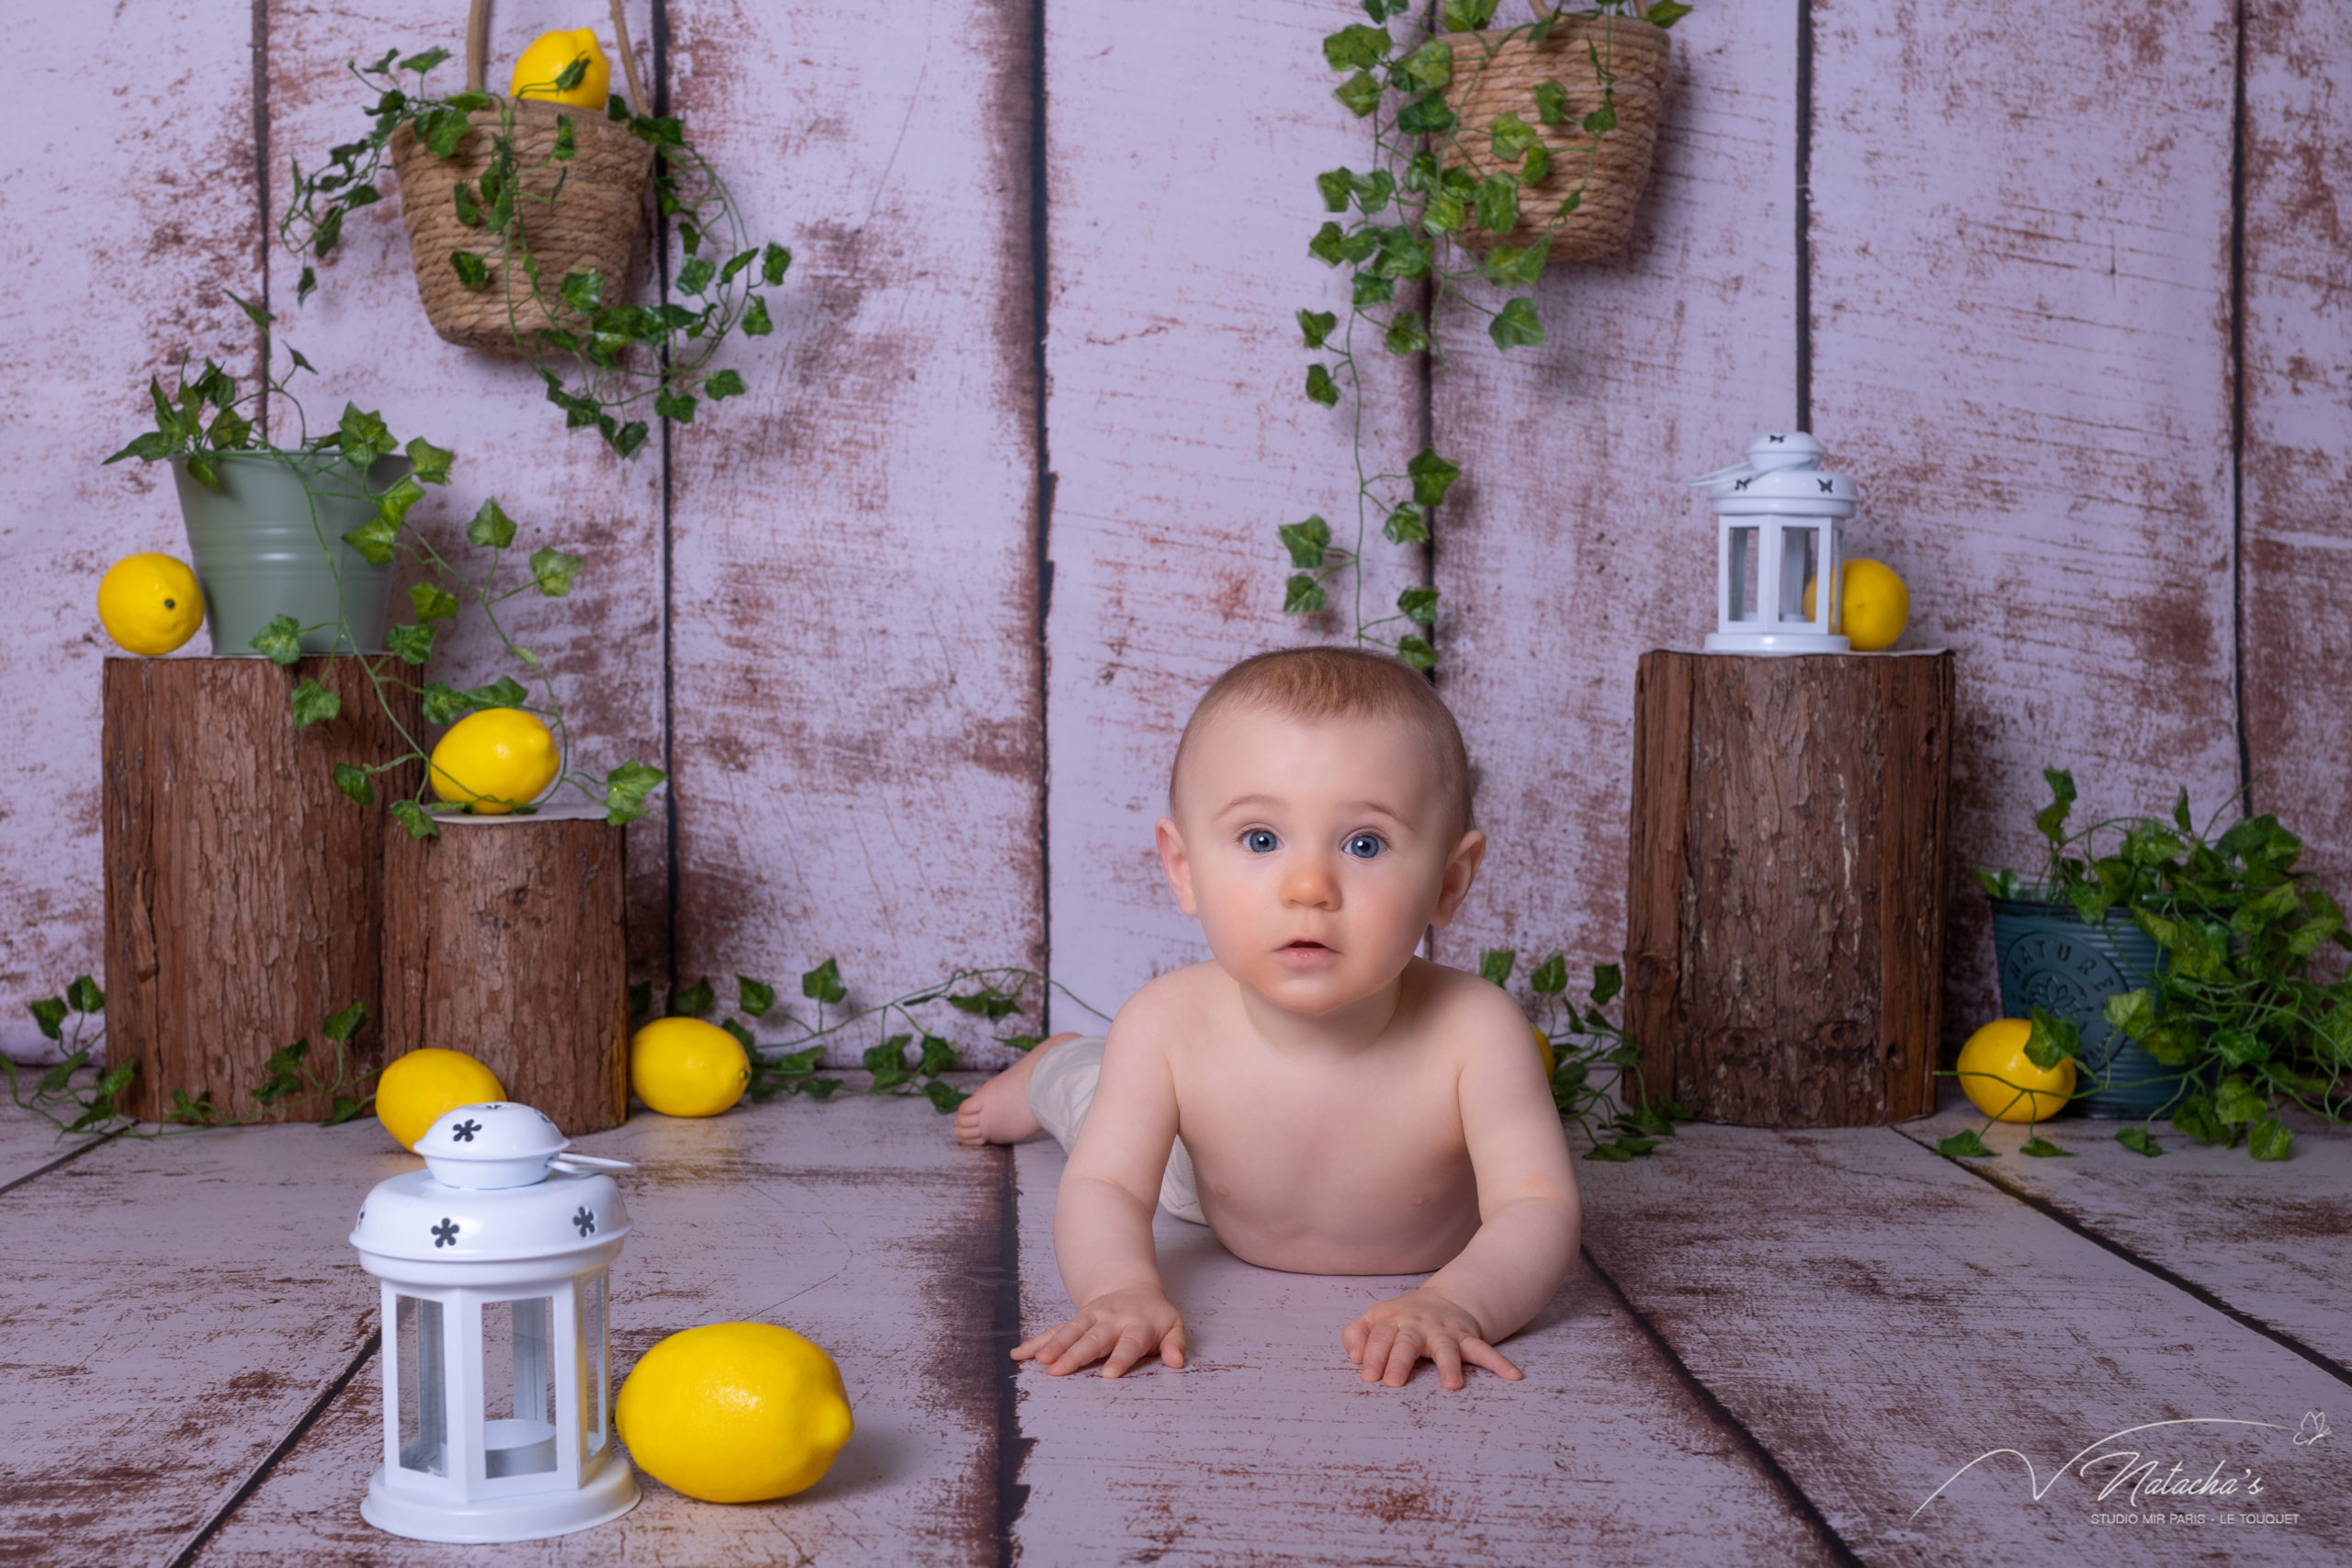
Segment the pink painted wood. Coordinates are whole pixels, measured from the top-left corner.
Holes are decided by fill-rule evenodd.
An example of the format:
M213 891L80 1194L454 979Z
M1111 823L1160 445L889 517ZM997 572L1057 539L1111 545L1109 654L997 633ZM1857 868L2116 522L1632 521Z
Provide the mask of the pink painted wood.
M2276 811L2310 846L2304 861L2340 897L2352 884L2352 713L2344 701L2352 662L2343 608L2352 597L2352 118L2342 62L2352 56L2352 13L2316 0L2265 0L2246 7L2246 177L2243 471L2245 726L2256 768L2255 809Z
M1161 1213L1154 1224L1163 1277L1185 1318L1193 1353L1181 1373L1152 1364L1114 1382L1091 1372L1057 1379L1034 1363L1020 1371L1019 1423L1032 1441L1020 1475L1029 1493L1015 1529L1024 1564L1080 1565L1126 1561L1317 1563L1471 1562L1487 1564L1694 1561L1810 1563L1838 1559L1767 1470L1684 1384L1618 1298L1586 1269L1573 1274L1554 1303L1504 1349L1527 1375L1516 1383L1474 1370L1464 1390L1445 1392L1425 1364L1403 1390L1363 1384L1339 1340L1341 1328L1370 1303L1410 1288L1415 1280L1284 1275L1239 1263L1207 1231ZM1054 1263L1051 1213L1064 1156L1049 1139L1019 1147L1024 1329L1036 1333L1070 1311Z
M499 611L518 644L540 656L554 677L573 746L567 764L600 782L606 769L633 757L660 766L662 744L662 454L653 449L627 463L614 457L592 431L567 434L530 367L519 359L453 347L435 336L421 306L390 164L380 182L386 200L354 216L308 304L295 303L300 265L272 240L268 296L280 336L321 367L319 381L299 378L311 430L333 426L347 399L381 412L398 435L424 434L457 452L453 482L412 512L445 554L472 570L488 559L463 538L463 524L493 494L522 527L501 583L528 581L528 552L550 543L588 558L576 589L564 600L525 594ZM279 3L267 7L272 220L288 203L288 158L314 168L331 146L364 132L372 93L346 72L346 62L441 46L455 55L429 79L443 93L462 87L465 4L451 0L425 7L380 0L342 0L330 9ZM666 968L667 876L660 813L628 832L631 959L640 973ZM471 606L444 635L424 675L465 687L507 673L525 677ZM493 6L487 78L494 90L505 85L514 56L537 33L576 17L527 0ZM639 0L628 10L633 38L650 38L650 6ZM396 595L396 619L413 618ZM294 439L281 419L274 439Z
M1456 324L1461 342L1433 382L1437 444L1466 470L1436 533L1442 690L1460 718L1479 775L1478 820L1492 840L1479 886L1437 949L1444 961L1474 968L1482 947L1516 947L1527 965L1565 948L1581 997L1585 972L1623 953L1634 665L1648 648L1693 646L1713 626L1715 547L1711 515L1679 481L1734 460L1757 432L1792 424L1795 265L1789 247L1795 160L1791 94L1797 31L1792 4L1702 7L1671 30L1674 64L1654 171L1626 251L1596 263L1555 265L1535 292L1549 342L1499 355L1474 319Z
M1302 395L1308 363L1295 312L1347 310L1346 274L1326 268L1305 250L1325 214L1312 181L1317 170L1370 161L1369 134L1332 100L1318 39L1349 19L1345 8L1309 0L1245 6L1214 28L1173 28L1144 0L1047 6L1049 449L1056 476L1049 547L1056 573L1047 626L1053 957L1057 975L1100 1008L1114 1009L1150 976L1205 957L1195 926L1174 907L1152 847L1177 736L1202 691L1230 662L1268 649L1349 636L1336 612L1308 621L1281 612L1287 562L1276 526L1321 513L1343 542L1355 531L1349 401L1326 411ZM1396 472L1420 445L1417 365L1389 359L1376 343L1365 344L1366 463ZM1381 538L1373 518L1366 604L1385 606L1420 564Z
M260 226L255 211L250 59L243 19L224 27L217 8L187 0L164 0L129 17L107 9L57 9L23 39L14 83L0 97L0 130L13 152L0 195L0 259L11 281L0 310L0 383L7 389L0 456L12 478L0 502L0 555L17 588L11 636L0 640L0 1049L30 1055L44 1047L21 1003L58 992L76 972L98 970L102 946L97 696L102 656L114 650L93 613L98 580L114 559L141 550L187 555L170 475L136 461L102 468L98 462L153 423L144 383L190 352L251 376L245 320L221 292L258 293Z
M679 974L785 978L835 954L859 1004L930 982L954 963L1035 964L1042 958L1040 732L1035 525L1036 402L1027 175L1032 59L1025 13L798 6L758 15L702 4L672 8L673 107L733 184L753 233L791 243L797 258L786 286L771 292L775 336L733 356L751 391L673 436L675 733L680 814Z
M1947 1031L1958 1039L1997 1010L1984 903L1966 879L1973 863L2038 869L2031 819L2044 763L2073 767L2085 798L2076 818L2167 808L2182 785L2202 815L2237 787L2232 662L2228 303L2232 11L2225 0L2205 0L2124 16L2006 1L1962 8L1816 9L1812 254L1815 431L1863 491L1850 553L1886 560L1911 586L1912 626L1905 645L1956 649L1961 711L1953 748L1954 905L1949 932Z

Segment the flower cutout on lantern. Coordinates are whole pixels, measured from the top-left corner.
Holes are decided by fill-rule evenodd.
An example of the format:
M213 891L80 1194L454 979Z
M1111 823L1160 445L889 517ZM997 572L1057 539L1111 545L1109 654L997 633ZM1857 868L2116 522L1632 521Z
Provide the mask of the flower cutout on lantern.
M596 1227L595 1217L592 1211L583 1206L575 1213L571 1222L583 1237L594 1234Z
M481 1129L480 1123L469 1119L450 1129L452 1140L458 1142L471 1142Z
M459 1227L450 1219L446 1218L431 1228L435 1247L454 1246Z

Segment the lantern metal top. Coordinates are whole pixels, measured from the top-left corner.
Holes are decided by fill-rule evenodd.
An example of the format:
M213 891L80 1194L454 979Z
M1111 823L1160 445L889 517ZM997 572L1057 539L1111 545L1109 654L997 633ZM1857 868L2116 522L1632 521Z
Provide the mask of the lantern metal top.
M570 1145L549 1117L533 1108L506 1102L482 1102L456 1107L436 1119L413 1145L437 1180L447 1186L472 1189L496 1189L526 1185L545 1179L553 1159Z
M1769 514L1843 518L1852 515L1859 504L1859 490L1849 476L1820 470L1826 451L1816 438L1802 431L1762 434L1748 445L1744 461L1687 481L1691 487L1706 489L1712 507L1718 516Z
M415 1145L429 1168L389 1179L369 1192L349 1241L368 1259L412 1262L507 1263L607 1253L631 1226L618 1187L605 1172L635 1168L628 1162L566 1153L569 1142L542 1112L510 1101L458 1106L437 1119Z

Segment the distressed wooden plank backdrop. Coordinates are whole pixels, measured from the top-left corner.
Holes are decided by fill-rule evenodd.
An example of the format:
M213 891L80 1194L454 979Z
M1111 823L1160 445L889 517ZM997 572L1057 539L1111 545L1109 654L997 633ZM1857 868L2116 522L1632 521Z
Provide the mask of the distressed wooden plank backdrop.
M1279 0L1177 22L1136 0L990 0L975 9L631 0L647 78L730 174L755 231L796 246L774 336L735 355L752 394L617 463L590 435L565 436L522 365L440 344L417 307L394 202L358 216L307 306L273 237L290 155L314 159L361 118L345 61L460 39L463 3L156 4L53 9L20 28L0 235L12 288L0 308L0 549L19 588L17 634L0 643L0 998L42 996L99 959L96 575L120 553L181 546L162 470L96 465L139 426L145 375L192 351L252 370L253 340L225 290L266 299L322 371L313 420L352 397L459 449L458 481L426 519L447 532L493 491L535 536L591 558L580 592L525 609L520 633L559 670L594 769L634 754L673 771L667 807L630 831L632 955L640 976L790 975L833 953L865 1001L965 962L1040 964L1101 1008L1200 949L1162 893L1148 846L1175 729L1203 682L1238 655L1343 627L1285 619L1275 525L1348 504L1348 414L1306 402L1293 311L1340 304L1341 278L1306 258L1317 169L1366 156L1316 43L1357 13L1345 0ZM2028 861L2040 763L2071 763L2098 813L2251 796L2289 814L2340 890L2352 861L2344 598L2352 585L2352 296L2344 206L2352 179L2346 18L2324 0L2203 0L2062 12L2013 0L1863 8L1815 0L1713 1L1681 22L1656 175L1625 252L1544 280L1549 344L1499 358L1462 321L1448 367L1383 361L1372 385L1368 447L1385 464L1432 438L1467 469L1427 556L1376 547L1374 595L1425 576L1442 590L1441 682L1469 733L1494 852L1446 957L1499 941L1589 964L1620 952L1634 659L1705 629L1712 545L1704 512L1675 481L1728 458L1759 427L1810 423L1865 489L1856 548L1890 560L1914 586L1913 646L1952 646L1960 661L1948 1033L1990 1010L1992 957L1966 863ZM515 0L495 10L491 79L537 30L602 17ZM480 636L453 641L435 674L469 680L492 649ZM12 999L0 1045L39 1047Z

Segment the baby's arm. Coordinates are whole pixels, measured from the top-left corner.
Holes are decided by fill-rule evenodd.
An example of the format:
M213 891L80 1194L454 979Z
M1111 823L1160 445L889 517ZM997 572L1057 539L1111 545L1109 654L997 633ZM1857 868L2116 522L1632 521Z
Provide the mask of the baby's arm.
M1182 1367L1186 1342L1181 1316L1167 1299L1158 1268L1151 1229L1164 1170L1177 1134L1177 1105L1160 1034L1133 1012L1149 1012L1129 1004L1111 1028L1097 1089L1058 1186L1054 1229L1057 1259L1066 1289L1079 1309L1069 1319L1012 1349L1014 1359L1038 1359L1057 1377L1104 1359L1103 1376L1116 1377L1156 1350L1170 1368Z
M1480 1203L1480 1227L1462 1252L1415 1292L1376 1305L1346 1326L1342 1341L1365 1381L1402 1386L1419 1359L1433 1360L1445 1388L1461 1388L1465 1360L1515 1381L1522 1374L1494 1347L1533 1317L1555 1294L1577 1255L1581 1206L1565 1137L1535 1052L1524 1045L1525 1021L1509 999L1491 992L1496 1006L1482 1001L1467 1025L1480 1032L1459 1079L1459 1107Z

